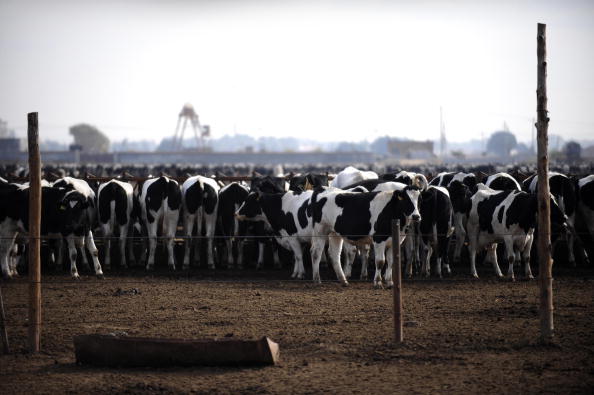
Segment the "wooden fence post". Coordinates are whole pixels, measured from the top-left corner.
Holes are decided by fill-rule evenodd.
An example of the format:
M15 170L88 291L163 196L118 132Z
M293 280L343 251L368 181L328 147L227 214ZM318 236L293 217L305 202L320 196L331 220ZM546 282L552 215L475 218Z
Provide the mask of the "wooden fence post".
M400 220L392 220L392 252L393 256L392 271L392 278L394 283L393 288L393 304L394 326L394 339L395 343L403 343L403 325L402 316L403 314L401 288L402 290L400 247Z
M33 112L28 114L28 132L29 176L29 248L28 252L29 266L28 265L30 286L29 287L29 325L28 330L29 346L30 352L40 352L41 314L41 282L40 259L40 235L41 213L41 178L40 157L38 139L38 112Z
M540 301L540 337L542 342L547 343L551 341L554 333L553 312L552 268L551 245L550 206L548 171L548 122L546 79L547 73L546 50L546 25L539 23L537 27L537 126L537 164L538 186L537 192L538 196L538 244Z

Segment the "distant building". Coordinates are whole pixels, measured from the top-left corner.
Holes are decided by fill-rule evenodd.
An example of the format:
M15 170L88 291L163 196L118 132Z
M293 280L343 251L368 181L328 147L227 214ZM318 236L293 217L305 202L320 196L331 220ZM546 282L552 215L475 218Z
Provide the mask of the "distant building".
M388 150L390 154L404 158L431 158L435 157L434 150L434 142L430 140L424 141L408 141L392 139L387 140Z
M12 153L21 151L21 139L17 138L0 138L0 153Z

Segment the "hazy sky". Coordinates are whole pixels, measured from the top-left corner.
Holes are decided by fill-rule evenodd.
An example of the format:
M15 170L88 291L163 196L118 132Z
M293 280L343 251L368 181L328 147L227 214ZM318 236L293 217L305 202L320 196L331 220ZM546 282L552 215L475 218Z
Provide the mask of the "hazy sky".
M41 2L0 0L0 116L21 136L26 135L26 113L39 111L41 137L70 142L68 127L81 121L97 126L112 139L159 139L173 134L178 114L185 102L192 102L203 124L210 124L213 136L243 132L257 136L298 136L323 140L370 140L382 135L427 139L439 137L439 110L442 105L448 140L459 141L487 136L506 122L522 141L529 141L536 104L536 42L537 22L547 23L549 109L551 118L550 131L566 138L594 138L594 1L243 1L53 1Z

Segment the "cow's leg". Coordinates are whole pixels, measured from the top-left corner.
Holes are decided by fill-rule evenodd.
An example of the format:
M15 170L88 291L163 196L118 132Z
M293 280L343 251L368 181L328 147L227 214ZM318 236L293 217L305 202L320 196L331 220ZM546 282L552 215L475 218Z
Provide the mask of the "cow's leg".
M71 274L74 279L79 279L80 277L77 268L76 264L77 256L77 250L75 244L75 237L72 235L68 235L66 238L67 246L69 255L70 263L70 270Z
M163 228L163 233L165 237L165 240L168 253L168 265L171 270L175 270L174 242L175 234L176 236L177 225L179 217L179 210L172 210L166 212L164 219Z
M380 243L374 243L375 264L374 287L378 288L383 286L382 283L382 277L381 272L385 263L385 248L386 250L385 242ZM408 266L408 261L407 264Z
M346 278L348 279L351 277L353 262L356 256L357 251L356 247L352 245L347 243L343 243L344 261L344 265L343 270Z
M321 283L321 279L319 271L319 267L321 258L325 245L325 238L321 237L314 237L311 244L310 251L312 266L312 273L313 281L317 283Z
M192 244L194 247L194 254L193 261L197 263L197 266L200 266L201 256L201 249L204 244L202 237L202 233L204 221L204 207L199 207L196 213L195 217L196 235L196 239L194 239ZM208 257L209 254L207 250L207 263L209 258ZM205 235L208 237L208 234Z
M342 237L335 235L331 235L328 239L328 252L333 268L338 279L344 286L348 285L347 280L341 266L340 257L341 252L343 243Z
M128 260L127 262L130 267L134 266L136 264L136 260L134 252L134 239L135 237L134 226L130 226L127 231L127 235L130 235L126 239L127 248Z
M111 268L111 236L112 238L111 226L108 224L102 224L101 228L102 230L102 234L104 238L104 266L107 270Z
M128 228L127 224L125 225L120 225L119 228L119 239L120 261L120 267L123 268L127 268L128 266L126 260L126 246L127 242Z
M514 247L514 241L512 236L506 236L505 238L504 236L504 241L508 263L508 272L507 274L509 278L513 281L515 280L514 271L515 254Z
M455 214L455 227L456 241L454 253L454 264L459 264L461 257L461 253L466 237L467 233L462 223L462 216L458 214Z
M392 274L393 270L393 255L392 248L394 247L393 243L391 246L387 246L387 242L386 244L385 253L386 260L387 266L386 264L385 277L385 281L388 288L392 288L393 286L393 278Z
M365 246L358 248L360 258L361 262L361 267L360 280L367 280L368 278L368 261L369 257L370 247L369 245L365 245Z
M487 254L484 260L488 260L492 263L494 271L497 276L498 277L502 279L503 275L498 264L497 255L497 243L493 243L487 247ZM512 252L513 250L513 245L512 247Z
M233 242L232 237L228 236L226 236L225 241L226 250L227 254L226 262L227 268L230 268L234 266L233 247Z
M433 249L430 243L430 241L424 242L423 240L422 245L422 266L421 270L422 274L426 277L430 277L430 262L432 254Z
M411 260L410 255L412 252L412 247L410 247L410 242L408 241L408 237L405 236L404 245L404 255L406 260L405 269L405 273L408 279L413 277L413 271L412 258Z
M58 234L51 234L48 243L50 250L50 260L56 268L62 269L62 258L63 240L62 235Z
M532 279L534 278L532 274L530 264L531 250L532 244L534 240L534 236L533 233L528 235L524 249L521 254L521 258L524 265L524 274L527 279Z
M9 255L13 245L16 237L16 233L10 234L7 232L3 232L0 236L0 264L3 278L8 279L12 279L12 271L10 267L9 260Z
M264 255L265 245L264 241L258 241L258 258L257 262L256 269L260 269L263 267L264 261Z
M473 278L479 278L476 270L476 257L478 245L478 236L475 232L479 232L477 228L473 233L469 228L469 234L471 235L469 238L469 243L468 248L470 264L470 273Z
M154 263L155 253L157 242L157 235L158 221L156 218L153 223L147 223L148 245L149 243L148 253L148 257L146 266L146 270L154 270Z
M76 236L75 239L75 246L77 247L81 254L81 258L83 266L85 270L90 271L91 269L88 260L86 256L84 235L82 236Z
M208 266L211 270L215 268L214 257L214 251L213 244L215 232L216 222L216 211L212 214L205 214L205 232L207 239L207 256ZM232 261L232 248L231 250L231 263Z
M294 255L294 260L293 271L291 275L291 278L303 279L305 272L303 262L303 256L302 247L300 241L295 237L289 237L288 240L289 245Z
M195 222L195 216L191 214L185 213L183 220L184 233L185 237L184 246L184 255L182 267L183 270L187 270L190 265L190 252L193 242L192 235Z
M273 262L274 268L278 269L282 268L282 264L281 264L279 256L278 247L279 247L275 240L272 242Z
M87 233L86 237L82 238L85 244L87 249L91 255L94 267L95 275L100 278L103 278L103 274L101 266L98 257L99 256L97 247L95 246L93 235L91 229Z

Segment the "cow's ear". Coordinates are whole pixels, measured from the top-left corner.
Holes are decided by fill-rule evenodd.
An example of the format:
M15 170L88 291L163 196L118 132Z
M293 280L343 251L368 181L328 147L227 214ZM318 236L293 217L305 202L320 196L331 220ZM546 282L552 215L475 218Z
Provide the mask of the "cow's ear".
M60 201L57 206L58 206L58 210L61 211L65 211L67 209L66 206L63 201Z
M404 192L402 191L396 191L396 194L399 201L405 200L404 199Z

